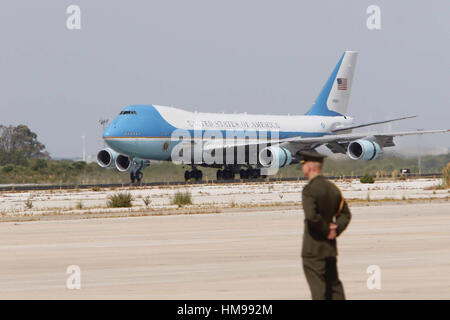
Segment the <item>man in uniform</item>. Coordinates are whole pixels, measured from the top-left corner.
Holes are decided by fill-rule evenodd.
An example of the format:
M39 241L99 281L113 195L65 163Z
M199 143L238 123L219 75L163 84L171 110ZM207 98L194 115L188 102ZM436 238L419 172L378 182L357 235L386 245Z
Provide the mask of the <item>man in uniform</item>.
M342 233L350 222L351 214L347 205L340 191L336 185L326 179L321 173L323 162L325 156L313 150L311 151L301 151L301 157L302 171L309 181L302 191L302 201L304 212L304 231L302 253L303 267L305 275L311 291L313 300L322 299L345 299L343 286L338 276L337 265L337 254L336 237Z

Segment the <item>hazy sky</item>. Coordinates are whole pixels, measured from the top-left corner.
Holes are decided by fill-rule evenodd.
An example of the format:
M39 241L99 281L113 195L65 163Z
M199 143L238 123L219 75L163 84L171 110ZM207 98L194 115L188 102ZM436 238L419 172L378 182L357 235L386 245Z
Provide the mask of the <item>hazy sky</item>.
M88 154L94 154L101 146L101 130L97 120L103 117L113 119L124 106L132 104L150 104L171 105L197 111L291 114L303 114L308 110L344 50L355 50L360 53L348 112L359 122L416 114L421 117L391 126L393 130L422 128L433 129L449 128L450 113L450 1L363 1L273 1L197 0L181 1L42 0L38 1L6 0L0 3L0 87L1 124L26 124L36 132L53 157L82 156L82 137L85 133ZM366 26L366 9L371 3L381 7L381 30L369 31ZM66 9L71 3L81 7L81 30L68 30ZM450 134L423 137L422 141L433 147L450 148ZM419 139L414 137L396 139L400 147L414 146Z

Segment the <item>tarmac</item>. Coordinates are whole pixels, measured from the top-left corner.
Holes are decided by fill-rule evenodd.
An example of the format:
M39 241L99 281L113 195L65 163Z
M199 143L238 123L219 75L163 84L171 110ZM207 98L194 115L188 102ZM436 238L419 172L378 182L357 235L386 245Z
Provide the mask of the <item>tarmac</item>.
M238 209L216 214L204 214L97 219L14 222L0 223L0 299L278 299L309 299L310 295L301 265L301 242L303 230L303 212L300 207L275 207L269 208ZM353 218L349 227L338 240L339 251L338 266L348 299L450 299L450 204L448 200L437 202L387 205L351 206ZM67 268L72 265L80 266L80 289L67 289ZM379 266L381 289L367 288L368 266Z

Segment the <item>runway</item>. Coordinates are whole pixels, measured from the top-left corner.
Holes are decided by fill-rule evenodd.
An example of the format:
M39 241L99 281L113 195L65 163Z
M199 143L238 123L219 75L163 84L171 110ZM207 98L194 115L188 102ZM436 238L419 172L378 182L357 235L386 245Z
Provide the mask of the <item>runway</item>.
M299 207L280 208L276 207L250 210L241 208L218 214L137 217L121 218L0 223L0 299L6 299L207 299L309 299L309 292L301 267L300 251L303 226L303 212ZM348 299L450 299L450 202L435 203L367 206L352 207L353 219L348 230L339 239L339 269ZM78 265L81 270L81 290L66 289L66 270L69 265ZM365 283L369 276L366 272L368 265L378 265L381 269L381 289L369 290Z

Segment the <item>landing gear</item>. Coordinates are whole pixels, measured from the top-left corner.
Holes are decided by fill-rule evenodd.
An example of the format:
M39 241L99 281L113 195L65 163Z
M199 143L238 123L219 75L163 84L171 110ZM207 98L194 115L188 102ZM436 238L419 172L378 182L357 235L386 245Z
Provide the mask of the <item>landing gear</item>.
M248 179L249 175L249 174L248 170L242 169L240 171L240 179Z
M249 167L248 169L241 169L239 173L240 173L240 179L244 179L242 180L249 179L254 179L263 178L267 177L265 175L261 175L261 171L262 170Z
M136 182L140 183L142 181L143 175L142 171L140 170L139 170L135 172L130 172L130 179L132 184L134 184Z
M186 170L184 174L185 181L187 181L193 178L196 181L201 181L203 176L202 171L195 168L194 167L192 171Z
M137 171L136 176L135 174L137 182L140 183L142 181L143 175L142 171L138 170L140 171Z
M235 175L235 172L233 167L227 167L222 170L218 170L216 174L217 181L218 180L230 180L234 179Z
M146 167L150 165L150 161L148 160L144 160L137 158L133 158L122 156L127 162L122 164L124 165L121 171L128 171L130 174L130 178L131 184L137 183L141 183L141 182L143 178L143 174L142 170Z

